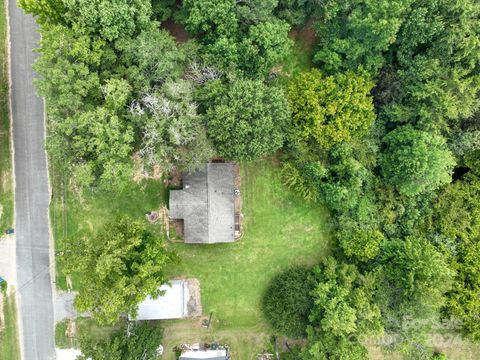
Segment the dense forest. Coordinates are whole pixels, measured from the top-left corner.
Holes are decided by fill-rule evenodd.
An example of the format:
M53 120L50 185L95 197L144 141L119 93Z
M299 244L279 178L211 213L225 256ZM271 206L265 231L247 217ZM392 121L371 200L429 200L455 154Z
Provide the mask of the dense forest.
M133 172L134 158L148 171L158 165L165 171L194 169L213 158L243 162L274 155L282 162L282 180L308 202L326 204L333 222L334 252L312 269L293 268L275 278L264 299L264 313L277 334L309 339L289 356L295 359L367 359L366 339L390 336L384 351L399 351L407 359L443 358L428 347L428 338L437 324L455 320L464 336L478 342L480 336L480 2L473 0L183 0L19 0L24 10L37 16L42 37L34 67L39 76L37 87L46 100L48 115L48 153L55 170L70 174L78 188L120 189ZM296 55L291 33L308 27L315 30L312 67L291 70L285 64ZM189 36L175 40L165 24L180 24Z

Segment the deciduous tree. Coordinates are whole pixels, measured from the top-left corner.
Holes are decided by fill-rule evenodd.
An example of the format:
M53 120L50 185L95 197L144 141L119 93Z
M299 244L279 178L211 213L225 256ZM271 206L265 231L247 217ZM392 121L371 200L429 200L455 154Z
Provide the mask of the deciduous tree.
M125 37L117 41L116 48L120 53L118 57L122 65L118 72L127 78L129 82L134 88L137 95L150 91L150 89L163 83L167 80L173 80L180 77L185 60L185 54L182 49L178 48L172 36L166 31L165 31L152 26L142 31L137 37Z
M157 165L161 167L163 171L170 171L175 168L182 170L192 171L209 161L213 154L212 147L207 139L201 117L197 113L197 106L193 99L193 85L187 81L178 80L165 83L160 89L153 93L144 95L141 99L132 106L132 111L142 124L143 132L140 147L140 153L148 170Z
M262 301L262 308L264 315L275 331L280 334L295 337L301 337L305 335L308 324L308 317L313 306L313 301L311 295L313 288L313 282L309 278L311 274L311 270L303 267L293 267L279 274L272 279L269 286L264 295Z
M249 27L248 34L240 46L241 66L248 74L253 75L261 74L266 75L274 66L279 64L288 57L291 51L292 44L290 39L288 38L288 34L290 27L285 21L272 21L260 23Z
M236 35L238 27L238 22L234 0L186 0L182 2L183 21L187 30L191 33L202 37L206 43L210 43L214 42L215 38L223 36L227 37L231 37Z
M386 149L381 162L382 170L385 178L388 182L396 187L400 193L407 195L416 195L426 191L432 191L450 182L455 160L452 154L446 147L445 139L438 135L418 130L409 125L398 128L388 134L385 138Z
M131 37L150 26L152 13L151 4L151 0L63 0L66 10L64 17L68 24L70 24L76 33L92 35L96 35L108 41L113 41L121 37Z
M475 340L480 339L480 327L477 316L480 311L480 281L478 275L480 271L480 205L478 200L480 196L480 183L476 177L467 175L466 179L451 184L442 192L434 206L434 212L431 223L431 232L438 246L450 259L451 266L457 270L453 283L452 289L447 293L446 312L461 320L464 334Z
M396 95L384 110L390 121L415 123L426 129L438 129L445 131L447 126L461 118L470 117L479 106L478 94L480 87L480 77L477 70L480 63L480 44L478 40L480 33L477 20L480 15L480 4L474 0L456 0L420 1L412 1L410 9L405 15L395 43L392 48L391 66L396 70L396 77L400 82L399 86L388 78L381 78L380 82L384 84L384 89L392 89L392 84L397 88Z
M71 160L74 167L81 167L85 177L81 179L77 178L79 185L88 186L93 185L82 181L86 179L99 179L100 185L106 189L111 189L122 186L131 177L131 168L129 157L133 148L134 135L132 127L126 124L122 118L107 108L100 107L96 109L80 113L76 116L69 117L63 122L58 124L53 128L55 136L60 136L64 138L71 156ZM90 169L90 174L84 173Z
M21 8L27 13L36 16L37 22L41 24L52 23L56 24L59 23L64 23L63 17L65 12L65 8L63 0L19 0L18 3Z
M274 152L282 146L289 113L287 103L283 91L277 87L267 86L259 80L237 80L225 88L220 95L213 100L213 105L207 110L206 117L208 134L220 156L227 159L244 160L253 160Z
M303 359L344 359L359 360L365 358L366 350L359 342L359 336L365 336L382 333L381 317L380 310L374 301L376 282L373 274L361 275L354 265L337 262L334 258L328 257L314 271L314 279L316 284L312 294L314 302L314 306L309 318L311 325L308 329L308 337L309 343L303 354Z
M347 257L354 258L363 261L367 261L376 257L380 250L380 246L384 238L383 233L377 229L362 228L358 226L354 228L344 228L344 224L342 224L342 228L338 233L338 240L343 251Z
M389 333L393 333L402 337L406 343L413 341L424 342L425 337L431 330L434 323L438 316L438 311L444 303L444 295L450 288L454 273L448 265L444 257L433 245L422 238L409 237L387 241L383 248L381 263L382 263L382 278L381 287L378 293L379 301L381 305L385 327ZM415 324L410 323L415 320Z
M358 137L364 135L375 120L372 99L369 94L373 84L365 73L357 74L350 72L337 74L333 76L325 76L317 70L312 70L299 75L288 84L288 98L292 112L294 128L293 141L300 141L311 138L315 139L319 144L328 149L337 143L344 141L349 141L354 137Z
M145 222L141 220L136 220L126 217L121 217L106 225L95 235L78 236L67 240L60 259L64 274L78 273L80 279L79 292L75 299L75 305L78 310L83 312L87 311L92 313L93 317L102 323L109 324L115 323L121 313L126 313L136 317L138 304L148 296L156 297L161 295L160 286L167 281L165 272L166 268L177 257L167 250L162 240L147 230Z
M382 67L384 60L384 53L395 40L404 16L407 11L412 0L366 0L358 1L350 0L344 1L328 0L319 5L319 20L317 24L317 31L320 42L319 51L315 54L314 59L322 68L332 73L341 70L351 70L355 71L359 68L365 69L373 74Z
M34 69L40 77L36 82L39 93L45 98L50 119L60 121L66 117L74 115L84 109L89 109L94 105L99 104L102 99L98 72L106 43L98 38L79 34L65 26L59 25L43 25L42 30L42 36L38 51L41 55L34 64Z

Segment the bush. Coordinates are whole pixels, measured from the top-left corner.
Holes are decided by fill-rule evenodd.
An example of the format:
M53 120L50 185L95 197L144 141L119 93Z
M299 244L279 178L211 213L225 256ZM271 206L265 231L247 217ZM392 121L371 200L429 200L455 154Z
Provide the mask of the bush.
M313 284L309 277L311 271L304 267L293 267L279 274L273 278L262 300L262 309L265 317L275 331L286 336L297 337L305 336L305 331L308 324L308 317L313 306L311 292L313 289Z
M139 359L146 360L155 360L159 359L157 350L161 343L163 336L163 328L154 322L136 322L138 323L125 324L116 332L108 338L104 339L99 338L90 334L82 334L80 341L80 347L82 354L76 359L81 360L105 360L109 359L122 360L135 360Z
M4 293L6 293L8 286L7 282L4 279L0 284L0 291Z

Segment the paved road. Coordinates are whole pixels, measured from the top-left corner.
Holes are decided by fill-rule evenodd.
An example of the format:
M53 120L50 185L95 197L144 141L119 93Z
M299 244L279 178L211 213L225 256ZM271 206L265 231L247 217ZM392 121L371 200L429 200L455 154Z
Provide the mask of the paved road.
M16 0L9 0L11 53L12 101L15 178L15 221L17 248L17 293L19 304L21 339L23 360L50 360L55 358L54 351L52 285L49 268L49 242L48 209L49 199L47 167L44 146L44 130L43 101L37 96L32 82L34 74L31 68L34 58L32 51L38 41L35 23L31 16L26 16L16 7Z

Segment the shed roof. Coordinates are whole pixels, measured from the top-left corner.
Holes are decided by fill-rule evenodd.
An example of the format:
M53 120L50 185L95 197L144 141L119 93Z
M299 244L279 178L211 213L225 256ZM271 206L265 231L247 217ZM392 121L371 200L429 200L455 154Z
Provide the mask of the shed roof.
M179 319L188 316L188 310L187 306L189 297L189 290L187 284L182 280L170 280L171 287L169 284L165 284L160 287L161 290L165 291L165 294L156 299L154 299L149 296L138 306L138 313L135 320L151 320L174 319Z
M229 358L226 350L200 350L198 351L187 351L182 353L179 359L180 360L200 360L198 359L207 360L229 360Z
M235 241L234 220L234 165L230 163L208 163L200 170L193 173L183 173L183 190L171 190L169 205L171 218L184 220L185 243L214 243L231 242Z

